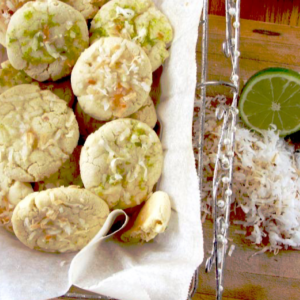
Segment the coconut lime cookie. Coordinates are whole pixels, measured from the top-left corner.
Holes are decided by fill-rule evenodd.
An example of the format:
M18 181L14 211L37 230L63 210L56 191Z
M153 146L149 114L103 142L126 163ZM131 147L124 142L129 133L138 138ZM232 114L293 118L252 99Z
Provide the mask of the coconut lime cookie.
M77 144L79 136L78 125L74 114L72 110L68 108L66 102L60 99L50 91L46 90L43 91L38 87L34 85L19 85L4 92L0 97L0 150L1 160L4 165L4 174L12 179L24 182L34 182L42 180L56 172L69 157L73 151Z
M13 232L11 221L12 214L15 207L19 202L29 194L33 192L32 186L28 183L24 183L17 181L12 180L4 175L3 164L4 163L0 163L0 226L2 226L9 231Z
M171 24L165 15L156 8L151 0L112 0L105 4L93 19L91 27L91 41L92 43L102 37L113 36L122 37L126 39L132 40L141 46L149 57L152 65L152 70L155 71L168 58L169 54L167 48L173 37L173 32Z
M133 243L148 242L154 239L158 234L163 233L166 229L170 219L171 215L171 205L169 197L165 192L158 191L153 194L146 202L139 213L132 227L125 232L121 236L121 240L125 242Z
M33 0L1 0L0 3L0 43L6 48L6 33L8 25L13 14L27 2ZM96 14L99 10L101 6L107 2L107 0L61 0L71 6L82 14L85 19L92 19Z
M77 146L74 151L70 157L61 167L57 172L53 174L48 178L47 178L42 181L34 183L34 191L40 191L53 188L59 187L76 186L83 187L83 185L80 174L79 162L82 146Z
M39 85L41 89L47 89L51 91L55 94L61 99L66 101L69 107L72 107L75 99L71 86L69 79L63 79L56 82L46 82L42 83L34 80L30 77L22 70L17 70L11 65L9 61L6 61L1 64L2 69L0 69L0 94L13 87L18 85L25 84L29 84L31 83Z
M85 138L89 135L97 130L107 122L97 120L91 117L82 110L79 103L77 103L75 109L75 115L78 122L80 134ZM127 117L130 118L135 119L145 123L152 128L156 127L155 126L157 121L157 117L155 108L153 102L149 96L146 101L140 109L135 113Z
M12 66L18 70L23 70L31 77L39 81L44 81L50 79L55 81L70 74L73 67L81 53L84 49L88 47L88 30L86 22L84 18L77 10L66 4L56 0L42 0L40 1L28 2L13 15L9 24L6 37L7 53Z
M130 41L120 38L111 37L98 40L81 55L74 68L71 77L71 81L74 94L77 96L81 107L85 113L98 120L105 121L117 118L126 117L135 112L145 103L151 89L152 79L151 65L149 59L141 47Z
M58 252L62 253L69 252L78 251L88 244L91 239L96 235L103 225L109 213L109 209L106 203L97 196L88 190L71 187L66 188L62 188L50 189L45 191L33 193L29 195L17 205L13 213L12 219L13 229L17 237L23 244L32 249L48 252Z
M94 133L88 137L82 151L80 159L80 165L81 175L85 188L90 189L107 202L110 208L119 208L123 209L133 207L145 201L160 177L162 171L163 161L163 154L161 142L155 132L147 124L131 119L119 119L107 123Z

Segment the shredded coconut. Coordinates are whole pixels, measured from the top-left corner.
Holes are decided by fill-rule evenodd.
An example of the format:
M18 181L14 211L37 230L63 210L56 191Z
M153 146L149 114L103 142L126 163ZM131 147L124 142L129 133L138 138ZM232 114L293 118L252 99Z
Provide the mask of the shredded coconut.
M238 121L236 133L235 159L234 168L233 193L234 201L232 207L233 212L242 212L243 218L239 215L239 219L232 222L243 226L238 233L246 235L249 240L260 246L266 246L264 252L268 250L278 254L279 249L291 247L296 249L300 244L300 154L295 153L294 146L290 145L275 132L275 128L271 128L259 135L244 127L242 123ZM221 123L217 122L215 116L215 107L217 102L222 104L226 101L225 97L219 96L214 99L208 97L206 106L205 140L203 161L204 165L202 207L202 215L211 215L212 201L212 179L217 150L217 146L220 135ZM194 127L194 147L197 147L199 128L196 116ZM196 100L196 115L199 111L200 101Z
M144 82L142 82L141 85L143 89L147 92L150 92L151 88L149 85Z
M67 21L66 23L66 27L68 30L71 29L72 26L74 25L72 21Z
M56 50L55 46L52 45L48 42L46 42L44 43L46 48L48 52L52 57L56 59L60 57L60 55L58 51Z
M130 19L134 17L135 13L133 10L129 9L125 9L121 7L117 6L116 9L117 16L118 15L123 15L125 18Z

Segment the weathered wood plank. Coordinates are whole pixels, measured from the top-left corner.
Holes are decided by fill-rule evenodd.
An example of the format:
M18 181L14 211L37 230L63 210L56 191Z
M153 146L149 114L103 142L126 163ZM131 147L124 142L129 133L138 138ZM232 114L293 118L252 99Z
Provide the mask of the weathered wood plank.
M258 71L265 68L274 67L282 67L292 69L300 72L300 56L298 55L300 48L300 29L296 28L292 30L290 26L272 24L268 24L260 22L242 20L241 31L241 51L240 68L241 88L249 78ZM224 56L221 49L225 36L225 32L224 27L225 23L223 17L214 16L210 16L209 35L208 68L208 80L229 80L231 73L231 65L230 60ZM211 87L207 90L209 95L214 96L221 93L230 96L230 92L227 88L221 87ZM200 81L201 61L201 37L197 46L197 59L199 63L198 70L198 78ZM258 33L255 31L264 32L275 32L279 35L267 35Z
M231 225L229 235L236 247L231 257L227 256L225 268L224 295L226 297L237 299L260 300L266 300L289 299L297 299L297 295L300 295L299 272L300 262L299 257L300 253L296 251L283 251L276 256L270 253L262 254L249 258L258 251L243 239L240 235L236 234L235 230L240 228L235 225ZM215 292L215 285L214 272L209 273L205 273L205 262L201 267L199 279L199 286L197 296L210 295L214 296ZM212 225L211 221L207 221L203 225L205 246L205 260L208 255L208 251L211 247L212 237Z
M300 266L300 252L295 250L287 250L279 252L279 254L275 255L269 252L257 255L255 255L259 250L253 245L242 235L236 233L235 230L242 230L238 225L231 225L229 233L229 238L233 240L229 244L229 248L231 244L235 244L235 249L231 257L227 256L226 259L226 269L232 271L241 272L245 272L253 274L258 274L270 276L279 276L285 278L291 278L300 280L300 274L299 270ZM211 221L207 220L203 225L205 245L205 251L207 254L210 249L213 235L213 227ZM299 263L294 263L298 261L299 259Z
M300 27L296 27L287 25L282 25L271 23L241 19L241 37L252 39L260 40L264 40L266 42L275 42L281 44L288 44L299 45L300 33ZM224 36L225 28L225 18L219 16L209 15L209 32L215 34L219 34ZM199 27L199 31L201 31L201 27Z
M295 26L299 26L300 22L299 15L300 0L262 0L253 0L251 1L241 1L241 17L247 19L259 21L290 25ZM211 14L224 16L225 10L224 0L214 0L210 1L209 12Z
M251 274L244 272L238 272L226 270L225 274L224 291L224 297L252 300L264 300L293 299L298 299L300 292L299 280L268 276L256 274ZM203 294L208 294L215 295L215 282L213 274L204 274L200 279L199 292Z
M214 300L216 299L215 295L202 294L196 293L194 297L193 296L193 300ZM233 298L223 297L223 300L240 300L236 298Z

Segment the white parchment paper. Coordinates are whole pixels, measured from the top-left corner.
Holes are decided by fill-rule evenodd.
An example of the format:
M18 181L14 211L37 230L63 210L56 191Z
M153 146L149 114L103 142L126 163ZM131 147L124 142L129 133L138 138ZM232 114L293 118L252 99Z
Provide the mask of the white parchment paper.
M113 212L104 228L88 246L76 255L72 254L59 255L42 253L30 250L24 246L12 235L0 229L0 300L42 300L57 297L67 292L72 284L85 289L122 300L183 300L187 298L189 286L193 273L203 260L203 241L200 217L200 197L192 147L192 124L194 97L196 82L196 56L195 52L198 33L198 26L203 4L203 0L155 0L156 4L169 18L173 26L175 35L169 59L165 65L161 81L161 103L158 109L164 128L163 143L165 158L163 174L159 189L169 193L172 203L172 214L170 223L166 232L158 237L151 243L140 246L131 246L119 244L110 238L102 239L113 220L120 212Z

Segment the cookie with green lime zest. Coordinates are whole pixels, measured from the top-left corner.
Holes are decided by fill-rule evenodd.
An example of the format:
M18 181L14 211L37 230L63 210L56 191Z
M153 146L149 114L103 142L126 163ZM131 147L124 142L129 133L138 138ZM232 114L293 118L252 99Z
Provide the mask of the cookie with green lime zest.
M110 208L118 208L123 209L137 206L147 199L153 188L161 176L163 164L163 152L161 143L156 133L147 124L131 119L119 119L107 123L94 133L89 136L86 141L82 150L80 160L80 168L82 180L86 188L91 190L107 202Z
M28 2L13 15L9 24L6 37L7 53L12 66L18 70L23 70L26 74L35 79L42 82L50 79L55 81L70 74L73 67L81 53L84 49L88 47L88 30L86 22L84 18L77 10L66 4L56 0Z
M112 0L104 5L99 11L93 19L90 32L91 32L91 43L102 37L114 36L126 38L134 41L142 47L150 59L153 71L163 64L170 54L167 49L173 38L173 32L172 27L167 17L155 7L152 1L148 0Z

